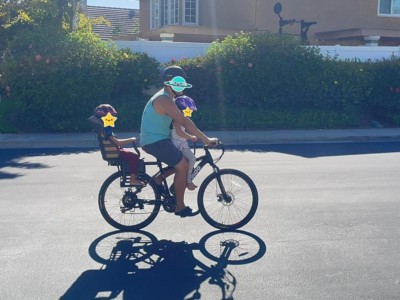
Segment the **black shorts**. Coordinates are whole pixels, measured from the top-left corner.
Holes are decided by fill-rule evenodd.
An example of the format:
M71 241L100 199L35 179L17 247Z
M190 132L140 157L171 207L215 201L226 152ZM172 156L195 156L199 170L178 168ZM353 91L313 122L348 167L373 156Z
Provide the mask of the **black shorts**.
M147 153L154 156L155 157L162 162L166 163L169 167L174 167L181 161L183 156L181 152L175 147L170 139L164 139L166 140L161 140L154 143L143 146L142 149Z

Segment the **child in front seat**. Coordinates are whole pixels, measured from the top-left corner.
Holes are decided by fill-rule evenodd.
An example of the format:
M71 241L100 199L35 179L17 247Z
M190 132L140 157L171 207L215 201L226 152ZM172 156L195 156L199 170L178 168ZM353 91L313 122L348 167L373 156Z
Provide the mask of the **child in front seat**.
M191 150L188 144L188 140L195 142L197 141L197 137L186 132L184 127L177 123L173 121L172 123L171 138L172 142L177 149L180 150L188 162L189 166L187 176L187 183L186 185L189 190L194 190L198 187L192 181L192 173L196 159L195 155ZM185 96L180 96L175 99L175 103L182 112L184 113L185 117L191 117L191 113L197 110L194 100L189 97Z

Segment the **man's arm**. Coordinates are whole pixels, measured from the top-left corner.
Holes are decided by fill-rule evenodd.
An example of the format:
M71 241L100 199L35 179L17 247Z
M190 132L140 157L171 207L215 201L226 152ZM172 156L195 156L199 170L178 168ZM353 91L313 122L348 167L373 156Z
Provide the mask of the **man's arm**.
M197 141L197 137L186 132L182 130L182 126L174 121L173 122L173 127L174 127L177 134L179 136L188 140L190 140L194 142Z

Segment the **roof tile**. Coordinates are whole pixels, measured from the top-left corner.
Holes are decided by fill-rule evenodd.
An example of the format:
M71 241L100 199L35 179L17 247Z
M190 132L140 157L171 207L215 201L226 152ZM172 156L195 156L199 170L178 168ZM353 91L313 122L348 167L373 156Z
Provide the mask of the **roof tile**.
M117 8L108 7L92 6L87 6L87 17L92 19L100 17L103 17L111 23L111 27L104 24L93 25L93 32L99 35L103 39L132 40L134 35L136 35L139 31L139 9Z

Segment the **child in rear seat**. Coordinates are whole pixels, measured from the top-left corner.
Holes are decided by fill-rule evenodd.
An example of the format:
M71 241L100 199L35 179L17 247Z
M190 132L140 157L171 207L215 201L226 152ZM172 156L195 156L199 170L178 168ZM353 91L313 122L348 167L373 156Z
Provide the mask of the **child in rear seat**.
M101 124L108 125L113 125L111 126L104 126L103 131L104 129L105 138L117 147L119 155L122 160L129 161L130 173L130 185L135 186L141 186L144 184L137 179L137 172L139 160L139 156L132 152L121 148L126 145L135 143L137 138L133 137L124 139L118 139L114 134L112 128L116 119L117 112L111 105L107 104L102 104L95 108L94 112L94 116L102 122ZM108 120L103 118L109 116L112 122L107 122Z

